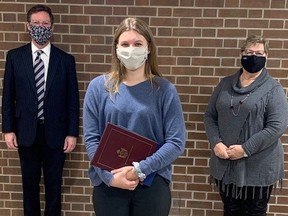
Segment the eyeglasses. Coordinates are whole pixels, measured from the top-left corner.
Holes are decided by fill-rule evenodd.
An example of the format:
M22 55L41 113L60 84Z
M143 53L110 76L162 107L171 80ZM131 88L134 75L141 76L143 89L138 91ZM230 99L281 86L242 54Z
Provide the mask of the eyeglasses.
M257 51L251 50L247 49L249 50L244 50L244 54L248 56L254 55L258 56L262 56L265 55L265 51L261 50L255 50Z
M40 26L50 27L51 25L51 21L41 21L43 22L39 21L30 21L30 24L34 26L38 26L42 25Z

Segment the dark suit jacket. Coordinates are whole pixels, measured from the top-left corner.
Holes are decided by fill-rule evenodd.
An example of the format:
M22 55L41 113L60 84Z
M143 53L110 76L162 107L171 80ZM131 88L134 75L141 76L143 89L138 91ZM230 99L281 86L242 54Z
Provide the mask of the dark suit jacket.
M37 101L35 81L33 67L33 62L31 44L26 45L9 51L7 55L5 68L2 103L2 133L15 132L17 137L18 145L27 146L31 146L35 140L37 125ZM55 148L63 146L65 137L69 135L77 137L79 132L79 94L74 57L52 45L51 50L49 64L44 101L45 134L48 147Z

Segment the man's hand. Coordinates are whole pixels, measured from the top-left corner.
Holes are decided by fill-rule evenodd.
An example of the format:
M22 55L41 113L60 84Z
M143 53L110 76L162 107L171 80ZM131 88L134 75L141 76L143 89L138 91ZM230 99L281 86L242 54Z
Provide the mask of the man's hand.
M18 149L18 147L16 135L14 132L9 132L11 133L5 133L4 136L5 141L8 148L10 149L14 149L14 150Z
M77 139L76 137L68 136L65 138L64 145L63 149L65 153L69 153L73 151L76 146Z

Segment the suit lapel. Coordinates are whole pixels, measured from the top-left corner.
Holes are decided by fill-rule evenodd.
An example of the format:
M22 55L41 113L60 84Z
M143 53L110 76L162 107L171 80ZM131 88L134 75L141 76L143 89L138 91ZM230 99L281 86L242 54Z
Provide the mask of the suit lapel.
M24 64L20 63L20 65L23 65L23 72L24 70L26 74L28 79L31 86L31 88L35 95L37 97L35 81L34 71L33 66L33 60L31 47L31 43L30 43L23 47L22 59L23 63Z
M45 98L49 91L49 90L51 87L53 80L55 77L56 71L57 73L57 68L59 64L61 57L61 56L57 54L57 50L51 43L51 51L50 55L48 71L46 83Z

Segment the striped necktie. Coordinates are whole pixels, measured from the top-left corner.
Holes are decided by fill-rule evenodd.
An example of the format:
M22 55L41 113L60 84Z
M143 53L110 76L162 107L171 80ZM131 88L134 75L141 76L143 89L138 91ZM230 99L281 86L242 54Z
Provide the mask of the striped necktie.
M43 52L42 50L37 50L37 55L33 65L35 77L36 88L37 92L38 104L38 116L37 114L38 119L44 119L43 104L44 106L44 94L45 76L44 63L42 59L40 57Z

